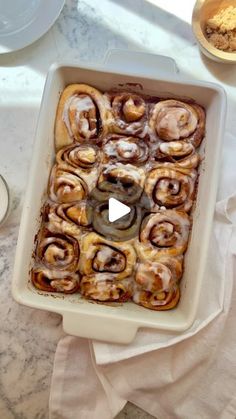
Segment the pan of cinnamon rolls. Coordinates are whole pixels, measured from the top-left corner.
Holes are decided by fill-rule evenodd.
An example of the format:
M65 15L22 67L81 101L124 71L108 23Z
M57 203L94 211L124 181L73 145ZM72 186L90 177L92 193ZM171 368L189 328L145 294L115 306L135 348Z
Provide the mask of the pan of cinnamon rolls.
M184 260L192 226L192 209L196 200L199 165L201 161L199 149L205 134L205 109L194 101L143 95L138 91L117 89L102 92L94 86L83 84L69 84L62 92L58 104L55 123L55 157L48 180L47 195L42 211L42 222L37 236L31 280L36 289L50 293L77 294L80 298L90 301L104 303L131 303L156 311L175 309L181 297L181 280L184 270ZM109 221L109 197L113 197L130 207L130 213L113 223Z

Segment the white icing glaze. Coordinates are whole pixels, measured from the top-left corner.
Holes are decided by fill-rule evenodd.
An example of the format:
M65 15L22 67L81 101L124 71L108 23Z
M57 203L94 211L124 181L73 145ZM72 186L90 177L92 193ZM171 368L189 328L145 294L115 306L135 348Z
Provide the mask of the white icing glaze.
M76 285L77 281L75 280L69 279L65 278L67 279L58 279L52 280L50 285L58 291L62 291L60 292L66 291L70 291L74 289Z
M88 111L94 108L94 104L92 100L89 96L85 96L75 95L71 97L70 106L71 106L71 110L75 110L77 112L81 112Z
M161 290L168 291L169 289L172 276L171 272L169 268L163 264L157 263L148 263L144 264L140 264L138 267L138 276L142 278L142 284L138 283L144 290L151 291L155 288L155 277L157 276L161 281L162 285Z
M89 138L96 134L96 128L90 131L88 120L84 113L88 112L93 109L95 109L95 105L90 97L86 95L74 95L67 99L65 103L63 111L62 118L67 128L69 134L72 138L74 137L70 119L69 112L71 111L75 113L75 122L80 131L85 138ZM91 118L91 121L97 122L95 118Z
M189 105L179 102L175 104L171 101L167 101L159 102L154 108L152 119L156 120L156 130L158 135L162 138L168 140L177 140L181 138L186 138L196 130L198 122L198 118L193 108Z
M133 156L138 151L138 147L137 144L129 142L125 142L124 140L120 140L117 145L118 151L120 148L125 158L129 158Z
M104 245L98 252L96 256L97 260L103 264L104 264L108 261L109 261L112 256L112 255L114 252L115 251L108 246Z

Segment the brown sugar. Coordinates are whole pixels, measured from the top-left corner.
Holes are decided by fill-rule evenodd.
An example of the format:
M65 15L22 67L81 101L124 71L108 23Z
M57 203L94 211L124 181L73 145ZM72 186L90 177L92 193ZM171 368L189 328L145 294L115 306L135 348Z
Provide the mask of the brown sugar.
M209 41L213 46L219 49L224 51L231 52L236 51L236 7L230 6L228 8L220 10L219 12L207 21L206 26L206 34Z

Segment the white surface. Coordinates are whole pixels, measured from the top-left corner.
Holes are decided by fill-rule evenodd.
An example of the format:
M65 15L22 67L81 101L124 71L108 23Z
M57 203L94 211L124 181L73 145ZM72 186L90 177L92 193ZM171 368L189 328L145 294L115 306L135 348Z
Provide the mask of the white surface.
M130 343L134 338L138 329L142 327L147 327L181 332L189 328L195 319L201 288L208 286L203 281L204 272L213 218L218 181L219 161L223 136L226 105L224 91L217 85L193 80L188 81L183 78L176 80L171 73L163 80L150 74L148 65L140 70L139 76L133 76L133 67L125 68L122 73L115 68L108 71L100 65L99 70L94 66L79 67L74 64L53 65L48 74L39 117L29 179L18 239L12 285L13 296L18 302L29 306L59 312L63 317L63 327L65 332L73 335L119 343ZM84 299L80 299L78 295L58 295L42 292L29 285L32 256L35 247L34 238L39 228L41 210L47 189L49 173L55 156L54 145L54 123L59 96L61 91L69 84L79 82L95 85L100 91L108 91L125 83L141 84L143 93L161 97L165 97L170 95L174 98L183 97L183 91L187 91L187 95L205 108L207 117L206 124L207 140L203 142L204 152L204 159L199 169L198 191L195 208L192 214L193 224L188 246L188 250L185 255L185 265L184 274L181 280L181 300L175 309L167 311L157 312L145 309L131 302L118 307L113 307L105 305L92 304ZM219 312L219 306L212 312L212 316L216 316ZM124 62L122 51L116 51L120 58ZM198 243L201 234L201 247ZM147 63L148 58L146 54L145 58ZM204 202L207 194L208 200ZM209 191L209 181L211 186Z
M162 0L163 7L167 7L171 15L158 7L159 1L149 2L145 0L104 0L82 1L68 0L58 20L48 33L33 45L13 54L0 56L0 87L1 91L0 104L1 109L0 116L1 135L0 146L0 162L1 172L9 185L12 197L12 209L8 219L0 232L0 309L2 324L0 332L1 359L0 372L0 385L1 389L0 408L1 416L5 419L14 419L19 416L23 419L48 418L48 406L49 388L56 345L59 338L63 335L60 315L20 306L11 299L10 288L19 221L31 157L33 140L46 73L50 64L59 59L76 59L83 63L94 61L98 63L102 61L108 48L123 48L167 55L175 59L181 72L186 72L189 77L220 83L226 89L228 96L227 130L233 134L225 139L222 157L221 175L217 199L222 199L235 190L235 184L231 176L235 173L236 137L236 89L235 66L223 66L201 57L190 28L191 14L194 0L184 0L177 2L170 0ZM139 417L138 413L130 408L130 418ZM229 370L232 363L229 358L228 363ZM215 386L208 386L213 392ZM150 416L143 414L145 419Z
M114 198L110 198L108 202L108 217L110 222L113 222L117 220L130 213L131 210L130 207L124 204L118 200Z
M0 54L6 53L20 49L32 43L38 39L48 31L58 17L66 0L0 0Z

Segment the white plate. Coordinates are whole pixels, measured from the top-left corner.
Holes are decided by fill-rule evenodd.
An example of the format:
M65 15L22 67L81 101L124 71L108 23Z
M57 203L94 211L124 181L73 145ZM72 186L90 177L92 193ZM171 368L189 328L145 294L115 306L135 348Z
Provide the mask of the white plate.
M65 0L0 0L0 54L15 51L29 45L38 39L47 32L57 19L64 5Z

